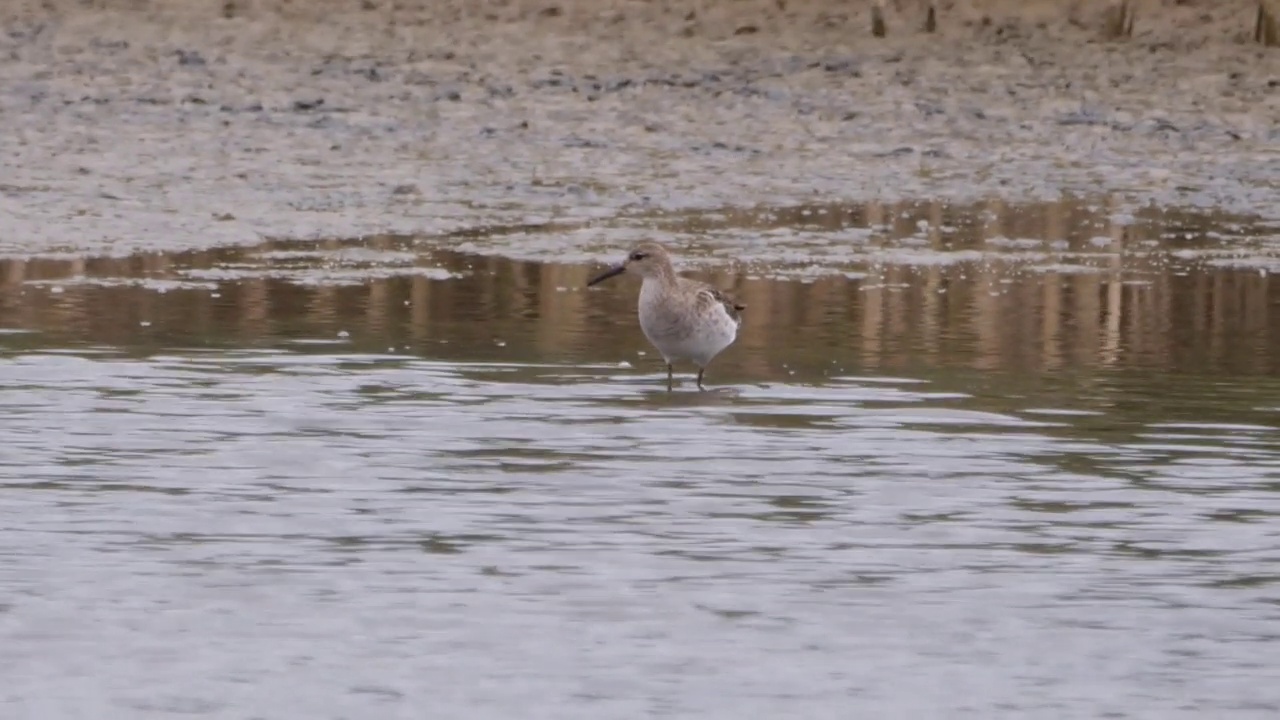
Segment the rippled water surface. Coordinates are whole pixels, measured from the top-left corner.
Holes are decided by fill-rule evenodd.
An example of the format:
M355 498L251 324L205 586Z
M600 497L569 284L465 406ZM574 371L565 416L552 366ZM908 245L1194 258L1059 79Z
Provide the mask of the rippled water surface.
M651 232L686 249L687 269L734 291L749 307L741 339L710 367L707 393L696 392L687 367L674 394L634 322L634 282L583 289L595 264L511 261L485 252L490 236L267 243L257 248L116 258L41 257L0 261L0 714L7 718L131 717L310 718L962 717L1127 718L1277 717L1280 649L1280 290L1274 280L1276 231L1241 219L1167 210L1096 228L1084 214L1023 207L1006 216L923 206L872 212L819 207L757 213L754 226L729 213L646 221ZM567 230L512 228L538 247Z

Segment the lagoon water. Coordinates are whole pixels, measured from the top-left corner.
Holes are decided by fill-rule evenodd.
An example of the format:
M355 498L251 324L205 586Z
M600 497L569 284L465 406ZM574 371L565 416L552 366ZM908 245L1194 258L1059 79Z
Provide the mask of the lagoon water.
M1093 227L1082 212L1031 206L994 225L973 208L934 212L924 204L871 218L866 208L773 209L744 220L730 212L655 221L662 239L685 246L689 268L733 291L749 306L741 339L708 370L708 393L697 393L688 367L674 394L634 321L634 284L583 290L593 264L510 260L484 252L484 238L367 238L112 258L42 257L0 260L0 677L0 714L7 718L508 718L765 717L1274 718L1280 709L1275 670L1280 629L1280 291L1272 276L1275 231L1244 219L1162 210L1119 229ZM780 233L804 254L738 241L737 235ZM529 227L530 242L555 242Z

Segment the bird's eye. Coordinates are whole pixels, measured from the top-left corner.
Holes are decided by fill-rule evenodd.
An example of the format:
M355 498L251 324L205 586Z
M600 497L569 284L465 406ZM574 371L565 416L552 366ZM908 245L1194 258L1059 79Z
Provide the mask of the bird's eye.
M644 259L648 256L647 253L640 251L636 251L631 254L630 259L634 261L639 261Z

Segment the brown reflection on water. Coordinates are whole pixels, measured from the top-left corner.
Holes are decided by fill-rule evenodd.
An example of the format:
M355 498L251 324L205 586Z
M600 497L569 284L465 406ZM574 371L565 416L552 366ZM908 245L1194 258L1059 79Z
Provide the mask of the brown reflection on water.
M1269 273L1253 268L1219 266L1169 254L1178 249L1247 246L1262 234L1246 220L1184 211L1140 210L1127 224L1115 223L1109 206L1068 201L1017 207L1001 203L959 208L937 204L833 206L666 217L661 222L692 238L722 228L876 229L850 258L864 278L832 274L780 280L760 268L722 268L698 275L736 292L749 307L740 342L716 362L721 371L767 380L792 371L802 378L833 366L899 371L944 366L1017 371L1136 367L1192 372L1274 374L1280 366L1279 292ZM634 320L635 283L625 280L597 291L582 288L595 267L525 262L439 250L441 243L385 236L352 241L271 241L256 247L111 258L37 258L0 260L0 328L39 331L0 336L9 348L101 343L142 352L164 347L260 345L288 339L338 339L343 332L352 349L382 352L391 348L439 358L552 362L654 362ZM924 263L893 260L893 250L933 251Z

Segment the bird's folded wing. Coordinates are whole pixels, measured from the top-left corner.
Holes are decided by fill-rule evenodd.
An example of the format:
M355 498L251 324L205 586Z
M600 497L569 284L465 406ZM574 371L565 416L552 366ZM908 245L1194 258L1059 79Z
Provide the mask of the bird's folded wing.
M698 295L699 304L710 304L717 303L722 304L728 314L736 319L738 315L741 311L745 310L745 306L737 302L725 292L713 287L708 286L699 290Z

